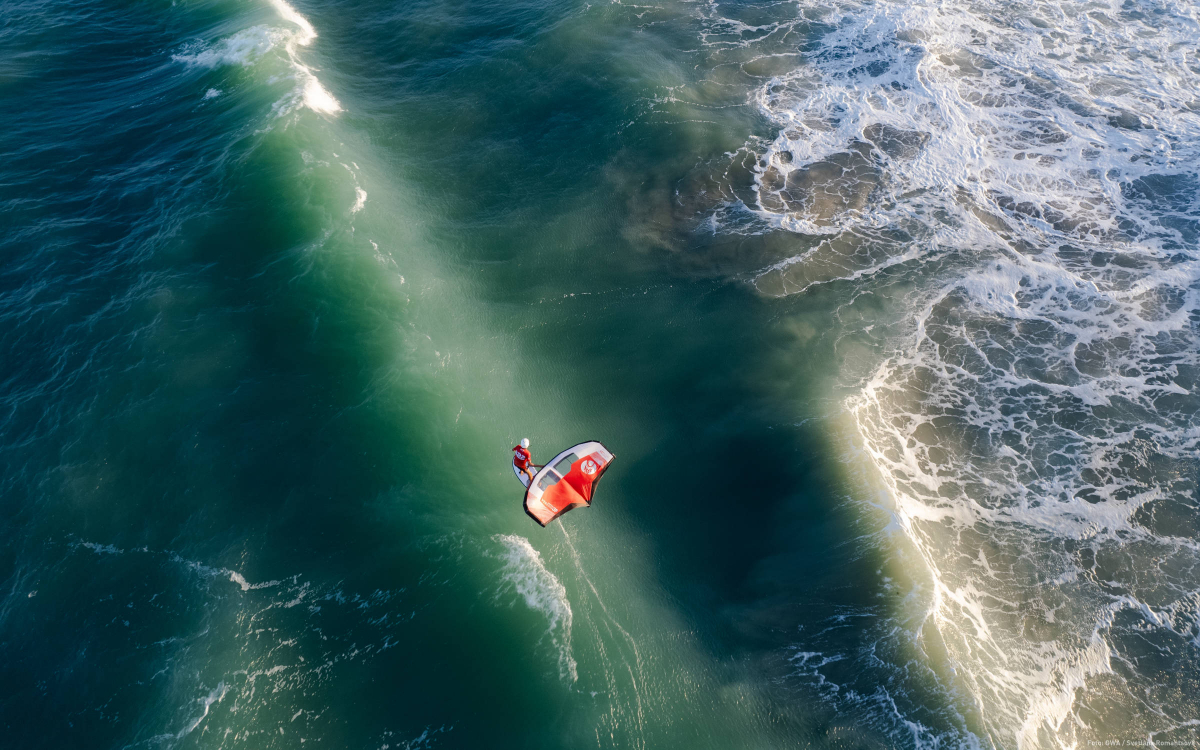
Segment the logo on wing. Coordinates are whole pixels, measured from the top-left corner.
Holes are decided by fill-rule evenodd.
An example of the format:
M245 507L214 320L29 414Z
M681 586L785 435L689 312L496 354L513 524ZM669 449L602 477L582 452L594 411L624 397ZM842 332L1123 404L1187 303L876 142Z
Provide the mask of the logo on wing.
M585 474L590 476L595 474L598 468L596 463L592 460L588 459L581 464L581 471Z

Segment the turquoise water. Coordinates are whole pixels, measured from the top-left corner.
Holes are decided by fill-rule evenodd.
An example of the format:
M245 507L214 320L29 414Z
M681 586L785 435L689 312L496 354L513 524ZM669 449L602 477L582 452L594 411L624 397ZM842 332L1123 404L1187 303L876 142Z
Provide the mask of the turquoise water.
M29 0L0 10L0 82L7 146L0 176L5 233L0 243L0 550L0 719L11 747L566 747L717 748L1066 747L1113 739L1189 745L1197 740L1196 486L1199 119L1192 106L1194 13L1165 6L890 5L295 2L57 3ZM577 441L599 439L617 455L593 504L541 529L524 514L508 451L523 436L541 461Z

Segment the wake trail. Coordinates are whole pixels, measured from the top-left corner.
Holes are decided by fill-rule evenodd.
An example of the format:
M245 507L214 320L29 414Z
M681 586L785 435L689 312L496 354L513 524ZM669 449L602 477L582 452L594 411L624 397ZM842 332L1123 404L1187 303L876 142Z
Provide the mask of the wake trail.
M642 696L644 677L642 658L635 639L631 635L610 612L582 564L581 557L564 524L559 524L565 542L579 576L587 585L604 616L603 623L613 637L613 627L619 632L633 653L633 665L623 653L621 659L628 672L636 705L635 713L639 735L639 746L645 747L644 733L646 719ZM607 676L611 674L609 662L605 656L606 668L606 675L615 694L616 684L614 679ZM597 644L603 647L603 640L597 637Z

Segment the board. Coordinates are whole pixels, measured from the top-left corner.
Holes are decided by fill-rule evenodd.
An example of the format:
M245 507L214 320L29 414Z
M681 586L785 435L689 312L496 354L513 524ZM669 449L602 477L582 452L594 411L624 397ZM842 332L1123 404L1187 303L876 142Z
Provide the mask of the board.
M518 468L514 459L512 466L514 473L522 484L524 486L528 488L530 480L529 476ZM540 467L531 464L531 468L536 472Z

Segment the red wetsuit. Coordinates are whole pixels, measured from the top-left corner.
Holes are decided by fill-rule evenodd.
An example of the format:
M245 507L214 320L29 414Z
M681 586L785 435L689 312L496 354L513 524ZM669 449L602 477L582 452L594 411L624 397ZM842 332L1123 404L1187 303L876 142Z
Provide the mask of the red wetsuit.
M531 457L530 451L519 445L512 449L517 453L514 459L514 463L518 469L523 470L528 468Z

